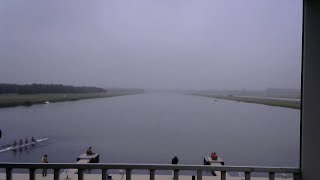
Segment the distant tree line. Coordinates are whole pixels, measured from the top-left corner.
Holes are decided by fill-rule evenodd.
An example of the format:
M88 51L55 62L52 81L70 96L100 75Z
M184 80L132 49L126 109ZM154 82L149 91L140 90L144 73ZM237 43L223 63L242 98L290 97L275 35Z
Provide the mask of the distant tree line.
M79 87L73 86L69 86L58 84L30 84L26 85L8 84L0 84L0 94L6 94L10 93L21 94L29 94L50 93L93 93L106 92L106 90L102 88L94 87L89 87L85 86Z
M275 88L267 88L269 89L261 90L248 90L244 89L240 90L192 90L186 91L184 92L191 93L198 93L210 95L229 96L254 96L267 97L286 98L295 98L299 99L300 98L301 90L299 89L293 89Z

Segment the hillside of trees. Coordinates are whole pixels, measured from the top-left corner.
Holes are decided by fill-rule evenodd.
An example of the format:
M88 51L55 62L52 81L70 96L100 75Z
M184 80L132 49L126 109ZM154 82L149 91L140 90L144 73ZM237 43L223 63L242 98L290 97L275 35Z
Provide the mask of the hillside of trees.
M0 94L7 94L11 93L18 94L30 94L51 93L93 93L106 92L106 90L102 88L93 87L81 86L83 87L69 86L58 84L29 84L25 85L11 84L0 84Z

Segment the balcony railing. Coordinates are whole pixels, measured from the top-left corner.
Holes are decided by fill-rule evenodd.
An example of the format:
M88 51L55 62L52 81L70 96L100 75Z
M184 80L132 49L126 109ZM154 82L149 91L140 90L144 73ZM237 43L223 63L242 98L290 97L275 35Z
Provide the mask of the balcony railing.
M107 171L110 170L120 169L121 170L126 170L126 180L131 180L132 170L149 170L150 174L150 180L155 180L155 172L159 170L171 170L174 172L173 179L178 180L179 178L179 171L197 171L197 180L202 180L202 173L205 171L215 171L221 173L221 180L227 180L226 172L243 172L244 174L245 180L250 180L252 172L260 172L269 173L269 180L275 180L275 173L288 173L293 174L293 180L300 180L300 169L296 168L270 167L255 167L233 166L219 166L197 165L170 165L148 164L106 164L102 163L92 164L58 163L40 164L42 163L0 163L0 169L6 169L6 180L12 180L12 169L29 169L29 174L30 180L35 180L35 171L38 169L53 169L53 174L54 180L59 180L60 176L60 171L64 169L78 169L78 180L84 180L84 170L98 169L102 170L102 180L107 180Z

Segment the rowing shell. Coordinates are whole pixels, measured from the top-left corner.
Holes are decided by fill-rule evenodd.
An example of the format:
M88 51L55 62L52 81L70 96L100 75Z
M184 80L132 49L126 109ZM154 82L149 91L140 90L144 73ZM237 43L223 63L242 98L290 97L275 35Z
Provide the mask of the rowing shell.
M30 146L44 141L48 140L48 138L42 138L44 139L39 139L34 142L32 142L25 144L21 145L13 146L0 150L0 154L2 152L11 151L9 150L14 150Z

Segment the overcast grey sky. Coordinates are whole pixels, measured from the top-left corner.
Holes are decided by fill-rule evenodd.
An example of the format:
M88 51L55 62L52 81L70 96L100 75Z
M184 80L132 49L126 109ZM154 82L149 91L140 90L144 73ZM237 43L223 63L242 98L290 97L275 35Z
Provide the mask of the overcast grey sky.
M277 88L300 88L302 8L302 0L88 0L84 1L76 0L1 0L0 5L0 83L58 83L76 85L91 85L103 87L120 87L200 89L261 89L270 87Z

